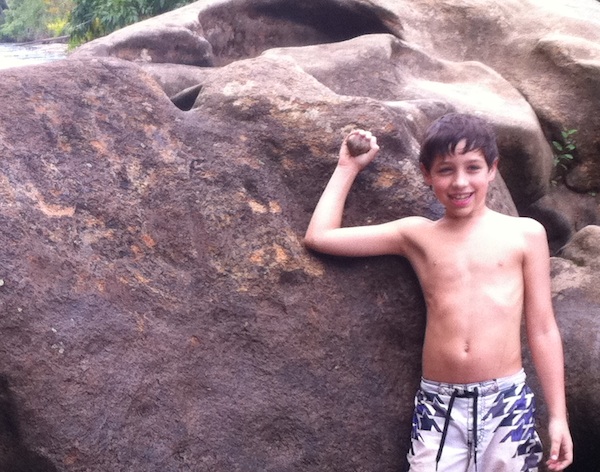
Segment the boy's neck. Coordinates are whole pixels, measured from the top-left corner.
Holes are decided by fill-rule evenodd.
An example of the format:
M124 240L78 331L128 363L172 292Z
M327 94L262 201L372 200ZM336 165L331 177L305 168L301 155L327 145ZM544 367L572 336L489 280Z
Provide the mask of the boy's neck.
M440 220L442 222L446 225L459 229L466 228L471 226L476 225L484 218L489 214L494 211L485 205L477 211L464 216L453 214L446 212Z

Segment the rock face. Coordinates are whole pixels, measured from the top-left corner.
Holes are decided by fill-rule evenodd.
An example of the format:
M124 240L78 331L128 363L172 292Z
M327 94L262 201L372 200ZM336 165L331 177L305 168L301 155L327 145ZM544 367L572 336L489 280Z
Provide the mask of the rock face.
M547 140L559 125L577 126L563 102L557 116L525 63L562 6L572 12L564 21L587 42L599 31L578 18L600 10L591 0L577 4L556 2L556 12L541 2L474 2L204 1L144 22L83 46L67 61L0 72L0 293L3 373L11 403L0 403L3 413L18 407L20 414L0 456L0 465L25 452L64 471L403 471L414 391L418 383L425 312L417 280L405 260L391 257L352 260L313 255L300 242L317 200L334 167L341 139L355 127L368 128L378 136L380 156L359 178L347 203L346 224L375 223L415 213L437 219L442 211L417 171L418 142L430 121L453 109L481 114L493 123L499 135L502 175L492 189L489 204L503 213L536 212L557 235L555 249L562 247L577 223L557 212L549 190L553 154ZM596 329L600 303L586 244L554 258L555 306L565 337L569 398L578 455L573 471L590 471L600 426L598 402L588 366L598 364ZM535 59L557 77L544 86L566 94L576 86L542 55ZM587 143L597 139L581 127L578 169L594 165ZM537 12L542 19L536 40L524 22ZM576 106L598 108L594 100ZM591 56L590 75L597 81Z
M148 19L118 31L97 41L86 44L75 53L76 56L90 58L108 56L117 57L125 60L137 62L170 63L183 64L194 66L209 66L214 65L214 58L212 46L202 34L202 27L199 23L197 16L202 7L198 2L169 13L167 16Z
M152 37L156 23L165 31L164 25L172 22L207 40L211 47L211 60L217 65L256 55L273 47L298 46L336 42L367 34L389 33L438 58L458 63L477 61L490 67L526 97L542 124L547 136L558 140L562 128L578 129L577 148L578 162L567 180L572 187L580 191L598 190L600 184L597 157L600 145L593 130L599 128L594 107L599 100L600 42L600 17L596 0L571 1L513 0L498 5L482 2L475 3L457 0L439 5L431 0L378 2L317 0L301 2L272 1L199 2L178 11L148 21L144 26L147 36ZM81 53L99 53L99 45L111 45L105 53L119 55L119 49L129 49L126 45L130 38L145 35L139 28L130 28L83 47ZM166 62L143 55L144 47L138 46L140 61ZM512 114L496 105L495 114ZM465 94L456 93L454 98L460 101ZM488 100L486 105L493 107L494 103ZM208 55L204 49L198 56Z
M54 64L34 69L16 69L3 73L1 190L3 372L7 372L22 412L24 440L66 470L334 470L378 464L382 471L397 468L406 449L410 414L410 397L418 379L423 310L417 282L404 260L386 258L352 261L318 258L302 249L300 240L319 194L333 168L337 149L347 127L369 124L384 136L381 161L365 174L350 204L349 220L382 219L414 211L436 216L433 198L416 176L415 155L402 147L413 138L404 119L375 100L337 95L298 69L261 58L269 78L267 87L239 78L253 70L252 62L236 63L220 77L228 82L227 93L210 92L210 82L192 112L179 111L148 75L127 62L105 59ZM22 127L8 126L19 111Z
M594 470L600 462L600 452L597 446L600 440L600 431L596 426L600 421L600 415L594 404L592 391L600 387L600 372L596 367L598 360L596 356L600 349L600 311L598 307L600 303L600 249L600 226L589 225L579 231L560 253L560 258L552 258L553 292L559 325L563 334L563 341L565 345L565 358L567 373L567 389L569 393L569 409L571 425L578 425L573 428L573 438L582 453L575 464L575 470ZM589 353L593 353L590 359Z

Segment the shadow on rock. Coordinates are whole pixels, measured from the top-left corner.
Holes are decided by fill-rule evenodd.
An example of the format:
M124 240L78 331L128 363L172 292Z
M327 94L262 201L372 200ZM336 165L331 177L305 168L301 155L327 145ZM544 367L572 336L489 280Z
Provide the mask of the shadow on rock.
M29 449L22 442L19 425L17 410L14 398L10 390L8 380L5 375L0 375L0 470L3 472L58 472L58 469L45 457L36 452Z
M292 2L277 0L242 1L221 5L202 12L199 17L207 39L212 46L215 58L215 65L223 65L239 59L254 57L266 50L275 47L301 46L337 42L346 40L367 34L391 34L402 38L402 28L399 18L393 13L385 8L354 2L340 2L328 0L314 0L310 2Z

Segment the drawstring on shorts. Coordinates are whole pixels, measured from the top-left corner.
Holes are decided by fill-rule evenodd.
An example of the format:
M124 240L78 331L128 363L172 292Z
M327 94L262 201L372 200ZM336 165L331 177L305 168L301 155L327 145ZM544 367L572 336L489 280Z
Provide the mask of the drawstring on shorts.
M437 470L444 446L451 417L451 412L456 398L473 398L473 438L474 456L475 470L477 470L477 453L478 433L477 429L478 403L479 390L476 386L472 391L462 391L458 389L454 389L452 393L449 401L444 423L440 444L436 457L436 470Z

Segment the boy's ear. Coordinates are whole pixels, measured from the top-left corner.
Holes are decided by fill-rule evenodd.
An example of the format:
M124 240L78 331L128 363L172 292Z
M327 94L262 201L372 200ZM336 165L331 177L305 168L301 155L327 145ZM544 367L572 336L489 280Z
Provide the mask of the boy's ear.
M488 174L489 174L489 179L488 181L490 182L494 180L497 172L498 170L498 158L496 158L490 167Z
M432 185L431 180L431 175L430 171L428 171L424 165L425 164L420 163L420 169L424 179L426 185L430 186Z

